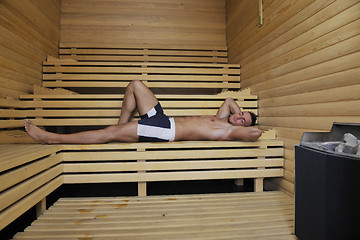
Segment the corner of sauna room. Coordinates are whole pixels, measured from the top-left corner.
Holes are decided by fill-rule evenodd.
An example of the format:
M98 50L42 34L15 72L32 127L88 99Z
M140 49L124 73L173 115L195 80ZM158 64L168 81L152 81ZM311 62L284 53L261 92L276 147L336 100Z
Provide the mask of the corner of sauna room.
M295 161L294 145L299 145L303 132L326 132L330 130L334 122L359 123L359 93L359 34L355 29L359 22L357 13L360 9L359 1L328 1L324 3L320 1L305 1L294 4L289 2L277 3L269 1L263 1L262 12L262 24L259 24L258 1L227 1L227 44L229 55L229 62L241 64L241 81L242 87L250 87L252 93L257 95L259 100L259 125L264 128L274 128L278 139L285 142L285 172L283 178L272 180L270 184L294 195L294 171Z
M296 149L305 133L328 133L335 123L360 124L360 18L360 2L356 0L323 1L319 0L290 1L244 0L154 0L150 1L102 0L2 0L0 4L0 182L4 183L0 190L0 238L8 239L14 236L35 239L45 232L40 218L28 229L30 235L21 233L51 205L64 195L61 191L72 197L101 196L101 193L91 195L92 188L101 189L106 195L135 196L188 193L178 197L183 201L169 210L169 214L182 215L177 208L191 205L196 216L198 207L223 201L229 203L229 209L215 208L227 219L237 195L211 195L203 199L198 193L250 192L260 188L267 196L260 198L283 202L289 208L277 210L286 213L285 223L277 219L268 229L275 233L268 239L277 239L278 233L285 239L296 239L294 232L295 164ZM228 96L236 96L239 103L249 104L243 109L254 109L258 116L257 125L264 133L259 146L224 143L204 145L174 145L167 150L165 144L158 147L143 145L136 147L111 144L104 146L45 146L36 144L23 129L23 119L28 118L49 130L65 133L87 129L85 123L93 124L95 129L114 122L120 107L101 106L120 100L116 90L123 94L127 81L138 74L157 93L174 114L179 114L177 108L193 113L189 106L194 106L211 115L215 109L207 109ZM168 232L180 239L199 234L197 239L237 239L236 231L251 237L268 236L265 229L257 229L265 220L255 220L248 227L256 230L261 235L251 235L240 223L244 219L235 219L236 225L224 225L224 234L211 228L218 215L204 221L204 229L193 229L184 217L176 218ZM162 157L160 170L150 177L145 174L145 160L130 159L132 151L141 156L143 151L168 151L176 161L176 175L160 176L170 170L164 168L173 161ZM223 159L235 164L236 156L224 157L231 150L244 149L249 152L258 147L255 157L249 153L238 158L248 161L272 160L274 165L243 167L244 173L234 167L229 170L215 160ZM138 177L119 178L111 167L123 169L110 153L127 152L133 173L150 180L140 181ZM135 238L148 234L149 240L167 236L159 225L153 230L141 228L138 235L133 235L134 225L126 225L122 236ZM176 202L174 197L149 196L153 205L146 209L147 198L140 198L139 207L149 212ZM90 229L90 235L81 235L73 225L67 237L88 237L114 237L118 230L102 235ZM181 148L188 152L199 152L198 159L189 157L189 166L179 160L180 152ZM80 104L95 100L100 113L94 113ZM136 199L123 198L120 206L136 206ZM70 206L80 204L73 199L55 204ZM143 213L120 208L132 214L144 214L144 225L150 217ZM245 203L251 205L252 196L239 196ZM70 107L54 106L62 101L74 105ZM220 156L200 156L210 150ZM190 229L183 232L179 230L184 223ZM204 106L193 105L195 100L203 101ZM317 227L325 232L331 231L324 225ZM264 175L251 175L254 168ZM153 160L151 167L156 167L160 158ZM99 68L90 74L84 69ZM67 111L72 112L73 116L60 115ZM40 238L58 238L52 234ZM220 174L219 168L230 172ZM85 208L82 214L92 214ZM85 220L81 219L75 223L81 225ZM154 76L164 77L159 82ZM158 212L164 218L168 213ZM83 170L82 163L90 170ZM65 74L73 74L65 80ZM249 98L238 97L239 93ZM49 196L46 202L42 196ZM97 74L102 77L91 78Z

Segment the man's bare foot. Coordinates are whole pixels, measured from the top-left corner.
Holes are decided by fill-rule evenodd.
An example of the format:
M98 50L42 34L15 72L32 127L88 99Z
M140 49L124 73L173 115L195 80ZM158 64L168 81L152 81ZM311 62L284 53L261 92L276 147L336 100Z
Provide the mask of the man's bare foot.
M30 137L36 141L43 144L49 144L50 142L50 135L52 134L41 129L32 123L29 119L25 119L24 121L24 125L25 129Z

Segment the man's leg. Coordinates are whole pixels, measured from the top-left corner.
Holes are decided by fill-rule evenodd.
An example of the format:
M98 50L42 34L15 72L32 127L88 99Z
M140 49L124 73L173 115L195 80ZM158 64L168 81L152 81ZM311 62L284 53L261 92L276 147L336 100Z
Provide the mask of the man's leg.
M121 114L119 119L118 124L127 123L136 107L140 115L146 114L150 110L159 102L151 91L145 84L138 80L134 80L128 85L126 89L122 106Z
M111 142L138 142L137 129L137 122L131 122L119 125L111 126L103 129L76 133L70 134L60 134L48 132L41 129L32 123L30 120L26 119L24 123L25 128L30 137L36 141L43 144L69 143L72 144L97 144Z

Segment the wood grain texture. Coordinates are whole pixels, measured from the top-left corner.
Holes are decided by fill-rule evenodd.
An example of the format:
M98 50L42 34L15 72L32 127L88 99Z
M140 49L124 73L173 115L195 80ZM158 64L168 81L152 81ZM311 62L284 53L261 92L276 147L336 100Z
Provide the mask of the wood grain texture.
M160 196L136 197L88 198L61 198L44 214L23 232L19 232L14 239L49 239L53 238L70 239L145 239L268 239L275 239L279 240L296 239L293 232L294 220L294 199L280 192L264 192L262 193L246 193Z
M251 88L252 92L259 96L259 122L262 126L270 128L275 127L279 139L285 142L285 173L282 179L272 180L274 185L283 189L290 193L294 193L294 145L299 144L303 132L322 131L329 131L333 122L360 122L359 102L360 98L359 91L360 51L359 39L360 33L360 4L358 0L324 1L317 0L297 1L265 1L263 7L264 15L264 23L262 27L256 26L257 16L257 3L245 1L227 1L227 16L227 39L229 62L242 64L242 86Z
M0 230L5 227L43 199L57 188L63 184L63 178L61 175L63 172L63 166L59 163L62 161L62 157L56 153L63 148L59 145L55 146L32 144L0 144L0 180L1 184L0 189Z
M32 92L32 85L42 85L42 61L49 55L57 56L60 37L60 0L41 0L37 1L25 0L5 0L0 2L0 93L0 97L6 97L10 96L16 99L20 94Z
M112 1L86 0L63 0L61 9L62 13L61 17L62 21L61 40L63 43L74 42L110 43L131 44L170 44L179 45L196 45L209 46L213 45L226 46L225 33L225 2L217 0L200 0L196 1L188 0L177 1L169 0L137 1L121 0Z
M69 94L65 95L39 94L27 94L21 96L22 101L14 100L0 101L0 106L8 107L8 109L0 110L0 112L5 119L0 121L0 128L22 127L24 118L30 119L36 124L40 126L99 126L112 125L116 124L120 115L124 94ZM242 110L247 111L251 111L257 114L257 96L250 94L249 89L245 89L240 91L225 91L221 93L212 95L175 95L161 94L155 95L160 101L166 115L174 117L199 116L215 116L219 108L226 98L230 97L235 100ZM133 120L139 120L138 114L134 114ZM227 83L219 83L220 86L227 86ZM11 107L21 107L21 109L11 109ZM163 87L170 83L163 82ZM210 83L202 83L203 87ZM19 140L26 139L19 136ZM148 82L144 84L152 84ZM7 136L3 134L4 138Z

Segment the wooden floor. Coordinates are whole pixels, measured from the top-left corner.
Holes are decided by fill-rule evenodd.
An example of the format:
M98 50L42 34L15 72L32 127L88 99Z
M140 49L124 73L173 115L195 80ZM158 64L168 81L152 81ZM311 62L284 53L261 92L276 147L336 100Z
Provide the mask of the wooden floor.
M181 195L138 197L86 198L63 198L58 201L26 230L15 235L15 239L114 239L228 239L297 239L293 234L294 218L294 199L281 192L265 192L261 193L239 193L195 195Z

